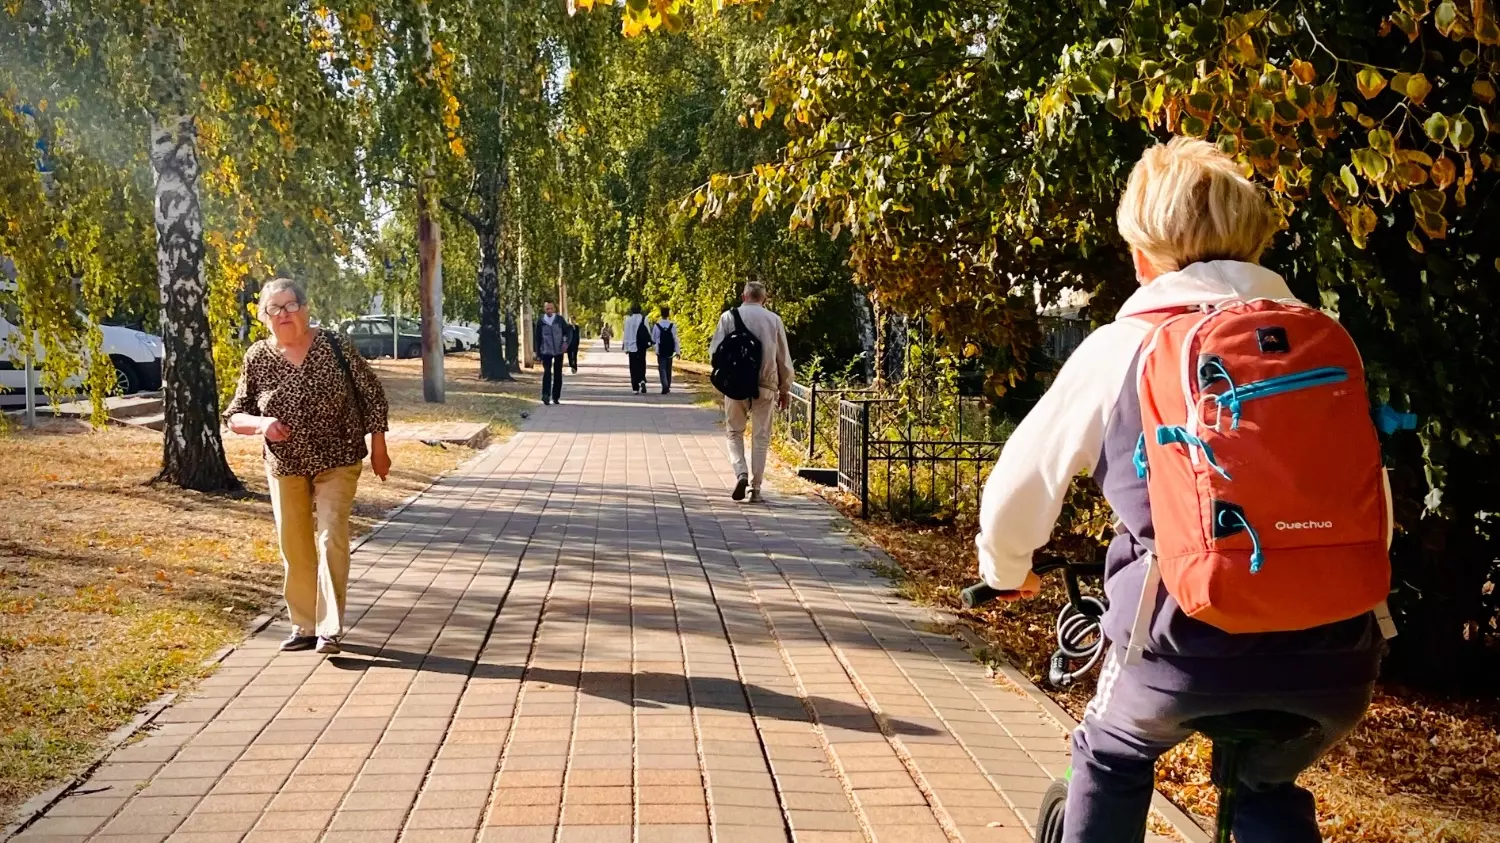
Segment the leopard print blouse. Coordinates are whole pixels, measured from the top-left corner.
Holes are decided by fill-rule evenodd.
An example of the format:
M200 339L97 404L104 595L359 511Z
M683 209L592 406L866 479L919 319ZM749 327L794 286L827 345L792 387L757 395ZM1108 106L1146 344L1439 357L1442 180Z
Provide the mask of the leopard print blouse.
M313 476L329 469L361 463L368 454L364 434L388 430L388 403L377 375L347 340L320 329L301 366L293 366L267 339L256 342L247 351L235 395L223 415L226 419L238 413L277 418L289 427L292 435L285 442L265 442L265 458L270 472L276 476ZM364 419L351 393L350 384L333 351L332 342L340 342L363 403Z

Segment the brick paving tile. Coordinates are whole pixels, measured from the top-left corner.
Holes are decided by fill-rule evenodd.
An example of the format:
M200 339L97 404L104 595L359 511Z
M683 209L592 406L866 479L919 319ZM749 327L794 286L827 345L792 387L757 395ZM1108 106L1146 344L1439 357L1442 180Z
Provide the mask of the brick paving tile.
M557 822L561 811L560 806L555 804L504 806L494 808L486 819L486 826L527 826L552 825Z
M253 831L244 837L242 843L318 843L322 835L322 829L314 829L287 830L273 831Z
M483 805L476 805L471 807L431 809L419 808L411 813L406 822L406 829L411 830L440 829L476 829L482 820Z
M193 832L247 832L253 827L261 816L259 812L211 813L194 812L178 829L178 833Z
M72 838L76 839L88 837L105 824L107 817L48 817L37 822L29 828L24 836L28 839L41 837Z
M61 801L17 840L193 840L525 843L845 843L952 843L941 828L955 828L964 843L1022 843L1044 787L1068 765L1066 734L1030 699L996 686L956 641L931 631L928 612L895 597L826 504L772 490L761 507L734 504L716 412L693 407L691 395L626 397L623 355L594 352L565 384L566 404L535 411L522 433L479 454L397 514L355 551L351 572L345 654L334 659L275 650L288 628L283 618L230 654L215 673L161 714L149 735L113 754L81 791Z
M709 843L709 832L707 828L699 825L655 825L639 827L637 835L637 843Z
M556 827L552 825L538 826L491 828L483 830L480 837L480 843L553 843L557 833Z
M632 828L628 825L616 825L614 826L577 827L564 826L560 830L559 843L631 843L632 837Z
M281 812L275 811L264 814L254 828L256 832L314 830L321 832L329 823L333 815L332 809L324 811L289 811Z

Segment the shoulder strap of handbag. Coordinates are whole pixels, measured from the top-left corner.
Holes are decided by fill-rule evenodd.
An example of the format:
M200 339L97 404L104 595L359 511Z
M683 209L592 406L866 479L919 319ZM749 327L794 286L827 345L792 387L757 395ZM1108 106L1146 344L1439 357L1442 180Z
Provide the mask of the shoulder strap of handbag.
M348 360L339 337L330 336L329 341L335 357L345 377L358 413L361 429L366 425L366 412L362 394L355 380Z

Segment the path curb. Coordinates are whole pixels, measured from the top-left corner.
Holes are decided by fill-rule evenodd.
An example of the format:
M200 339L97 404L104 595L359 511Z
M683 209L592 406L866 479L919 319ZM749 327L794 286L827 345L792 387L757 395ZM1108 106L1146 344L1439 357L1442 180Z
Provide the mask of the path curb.
M79 785L86 781L116 750L144 729L174 702L180 691L168 691L140 709L134 718L108 735L99 750L85 766L62 782L32 797L17 809L18 819L0 829L0 841L10 840L44 817L47 812ZM520 438L522 434L518 432L502 441L491 443L455 467L436 476L427 486L405 499L351 544L351 555L392 522L420 498L446 479L474 461L483 458L491 448L501 447ZM246 625L244 635L239 641L226 645L203 661L202 667L206 670L216 667L249 640L262 632L284 613L284 608L261 613Z

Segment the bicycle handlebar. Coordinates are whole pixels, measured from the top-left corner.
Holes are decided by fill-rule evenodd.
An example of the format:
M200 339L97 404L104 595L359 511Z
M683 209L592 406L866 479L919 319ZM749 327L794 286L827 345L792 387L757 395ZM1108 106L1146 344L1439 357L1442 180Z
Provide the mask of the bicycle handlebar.
M1040 577L1057 570L1063 570L1070 603L1080 612L1092 616L1097 616L1097 608L1084 600L1078 584L1078 576L1102 574L1104 570L1103 563L1075 563L1063 558L1048 557L1034 563L1032 570ZM965 608L973 609L998 599L1017 595L1019 590L997 590L982 582L961 590L960 601Z

